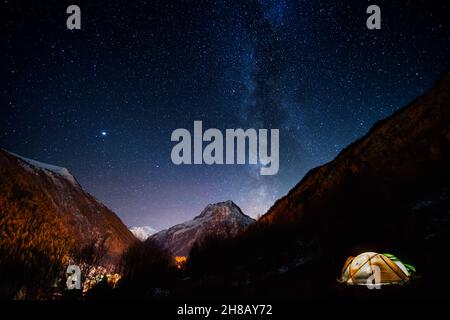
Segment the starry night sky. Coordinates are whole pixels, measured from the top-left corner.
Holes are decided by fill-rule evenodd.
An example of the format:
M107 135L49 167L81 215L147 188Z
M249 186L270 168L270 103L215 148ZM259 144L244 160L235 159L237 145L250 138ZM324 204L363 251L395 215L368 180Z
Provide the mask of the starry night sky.
M450 54L450 13L448 1L295 1L291 0L199 1L43 1L33 5L29 1L1 0L1 71L0 147L33 159L66 167L77 177L83 187L115 211L127 225L146 225L161 229L194 217L209 203L231 199L253 218L263 213L300 180L309 169L333 159L342 148L367 132L374 122L388 116L428 89L448 66ZM280 170L276 176L260 176L258 165L177 166L171 163L170 152L175 143L170 141L172 130L185 127L193 133L193 120L202 120L204 128L280 128ZM82 15L81 30L68 31L66 27L66 7L71 4L80 5ZM382 30L366 29L366 7L371 4L380 5L382 15Z

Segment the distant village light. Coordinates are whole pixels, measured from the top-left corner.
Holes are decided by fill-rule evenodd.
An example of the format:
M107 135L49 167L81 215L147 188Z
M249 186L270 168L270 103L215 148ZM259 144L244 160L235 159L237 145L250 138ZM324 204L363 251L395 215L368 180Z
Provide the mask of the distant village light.
M185 266L187 261L187 257L185 256L175 256L174 258L177 269L184 269Z

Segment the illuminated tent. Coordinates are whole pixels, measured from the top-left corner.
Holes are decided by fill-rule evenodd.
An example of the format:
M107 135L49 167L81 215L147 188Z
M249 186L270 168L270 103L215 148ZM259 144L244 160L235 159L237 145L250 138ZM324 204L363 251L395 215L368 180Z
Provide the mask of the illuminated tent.
M389 254L381 254L373 252L366 252L354 257L349 257L346 261L343 268L339 282L351 285L375 285L398 284L408 282L411 274L415 270L413 266L404 264L394 256Z

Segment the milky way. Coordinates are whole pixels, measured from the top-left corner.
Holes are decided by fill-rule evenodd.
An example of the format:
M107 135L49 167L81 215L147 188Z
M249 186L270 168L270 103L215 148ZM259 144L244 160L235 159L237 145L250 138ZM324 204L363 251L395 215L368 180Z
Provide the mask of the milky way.
M3 69L0 120L0 147L34 159L67 167L87 190L114 210L129 225L149 225L158 229L192 218L209 203L231 199L252 216L263 214L274 202L296 184L308 170L333 159L343 147L365 134L376 121L388 116L425 91L448 66L450 51L449 9L447 4L427 1L377 1L382 13L382 30L367 30L366 25L368 3L361 1L186 1L182 3L167 1L72 1L81 7L83 29L68 31L66 25L68 1L52 1L31 5L24 1L3 1L0 5L3 12L1 58ZM175 166L170 159L172 131L178 128L192 128L193 120L201 120L208 128L280 128L280 170L276 176L260 176L258 166Z

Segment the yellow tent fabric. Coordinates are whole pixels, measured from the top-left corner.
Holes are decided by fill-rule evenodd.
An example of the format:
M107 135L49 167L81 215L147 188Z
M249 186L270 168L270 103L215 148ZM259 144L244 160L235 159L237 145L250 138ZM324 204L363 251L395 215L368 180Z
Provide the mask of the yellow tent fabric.
M386 256L385 255L373 252L366 252L354 257L349 257L346 261L342 270L340 282L349 284L350 285L358 285L379 284L379 285L403 283L409 281L409 277L410 275L406 267L399 261L393 261Z

